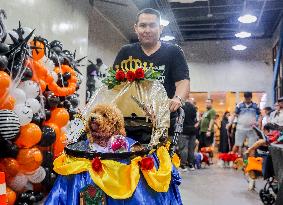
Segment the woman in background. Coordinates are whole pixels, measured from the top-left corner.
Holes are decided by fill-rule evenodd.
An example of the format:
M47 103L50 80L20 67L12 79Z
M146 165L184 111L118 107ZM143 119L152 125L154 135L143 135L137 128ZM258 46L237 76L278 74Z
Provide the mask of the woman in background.
M229 119L230 113L227 111L226 111L223 116L221 123L220 132L220 139L219 152L224 153L228 153L230 148L229 143L229 138L228 131L226 127L229 122L228 117Z

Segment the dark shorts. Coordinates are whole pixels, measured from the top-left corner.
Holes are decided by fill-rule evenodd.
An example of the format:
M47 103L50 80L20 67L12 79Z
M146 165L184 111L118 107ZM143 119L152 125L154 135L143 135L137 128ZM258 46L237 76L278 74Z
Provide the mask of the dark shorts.
M199 138L199 148L206 147L208 147L212 145L214 140L214 132L211 133L211 136L207 137L206 134L206 132L201 132Z

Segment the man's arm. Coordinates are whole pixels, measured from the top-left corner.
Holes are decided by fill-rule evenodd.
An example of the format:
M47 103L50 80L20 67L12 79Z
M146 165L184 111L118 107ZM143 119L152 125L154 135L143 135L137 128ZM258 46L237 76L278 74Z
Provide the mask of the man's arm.
M182 81L175 82L176 89L174 97L170 100L170 105L169 103L170 111L172 112L176 111L181 105L181 98L183 101L185 100L189 97L190 85L190 81L186 79L184 80L180 80Z

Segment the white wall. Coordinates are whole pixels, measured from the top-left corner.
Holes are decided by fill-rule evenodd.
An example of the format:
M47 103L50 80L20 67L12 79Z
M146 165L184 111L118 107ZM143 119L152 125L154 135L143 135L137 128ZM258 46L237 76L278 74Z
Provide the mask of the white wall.
M18 27L19 19L23 27L35 28L35 35L40 35L45 38L50 42L55 39L60 41L64 44L64 49L70 50L72 53L76 48L77 52L77 58L79 58L87 55L88 39L88 18L87 11L89 7L88 0L82 0L78 1L74 0L0 0L0 7L6 11L7 15L7 20L4 22L8 30L11 30ZM85 77L79 91L81 102L81 106L83 106L85 101ZM81 72L85 75L86 68L81 68Z
M124 45L128 43L125 36L116 28L114 24L103 15L100 11L95 8L94 7L90 13L89 19L90 17L89 26L89 40L88 55L88 59L92 60L95 63L96 58L101 58L104 63L108 66L112 66L113 63L118 52L122 45Z
M268 104L271 105L272 83L273 73L271 64L272 58L271 39L261 40L255 40L251 39L244 42L248 47L245 51L239 52L232 50L231 47L238 42L236 41L209 41L187 42L182 46L190 68L191 86L191 91L196 92L202 92L231 91L235 92L240 91L260 91L268 93Z

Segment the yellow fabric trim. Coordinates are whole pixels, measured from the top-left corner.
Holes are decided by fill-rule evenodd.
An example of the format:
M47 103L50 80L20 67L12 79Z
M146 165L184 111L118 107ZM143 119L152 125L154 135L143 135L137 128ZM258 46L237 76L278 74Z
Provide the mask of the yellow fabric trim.
M125 199L131 197L136 188L140 178L140 171L139 163L142 158L138 157L132 159L129 165L125 164L112 160L101 160L102 166L102 171L98 173L92 169L92 161L84 158L76 158L63 154L54 160L54 171L61 175L67 175L76 174L87 171L89 172L91 177L95 184L99 186L105 193L115 199ZM149 186L154 190L158 192L166 192L168 191L171 179L172 163L168 152L165 147L160 147L157 151L157 156L159 160L159 169L154 168L148 171L142 170L142 172Z
M173 165L177 168L179 168L180 164L180 159L176 153L174 153L174 155L172 157L172 161Z
M151 170L142 170L142 172L149 186L154 190L158 192L166 192L168 191L171 180L171 176L172 166L170 157L168 152L165 147L161 146L157 151L157 156L159 160L159 169L154 168Z

